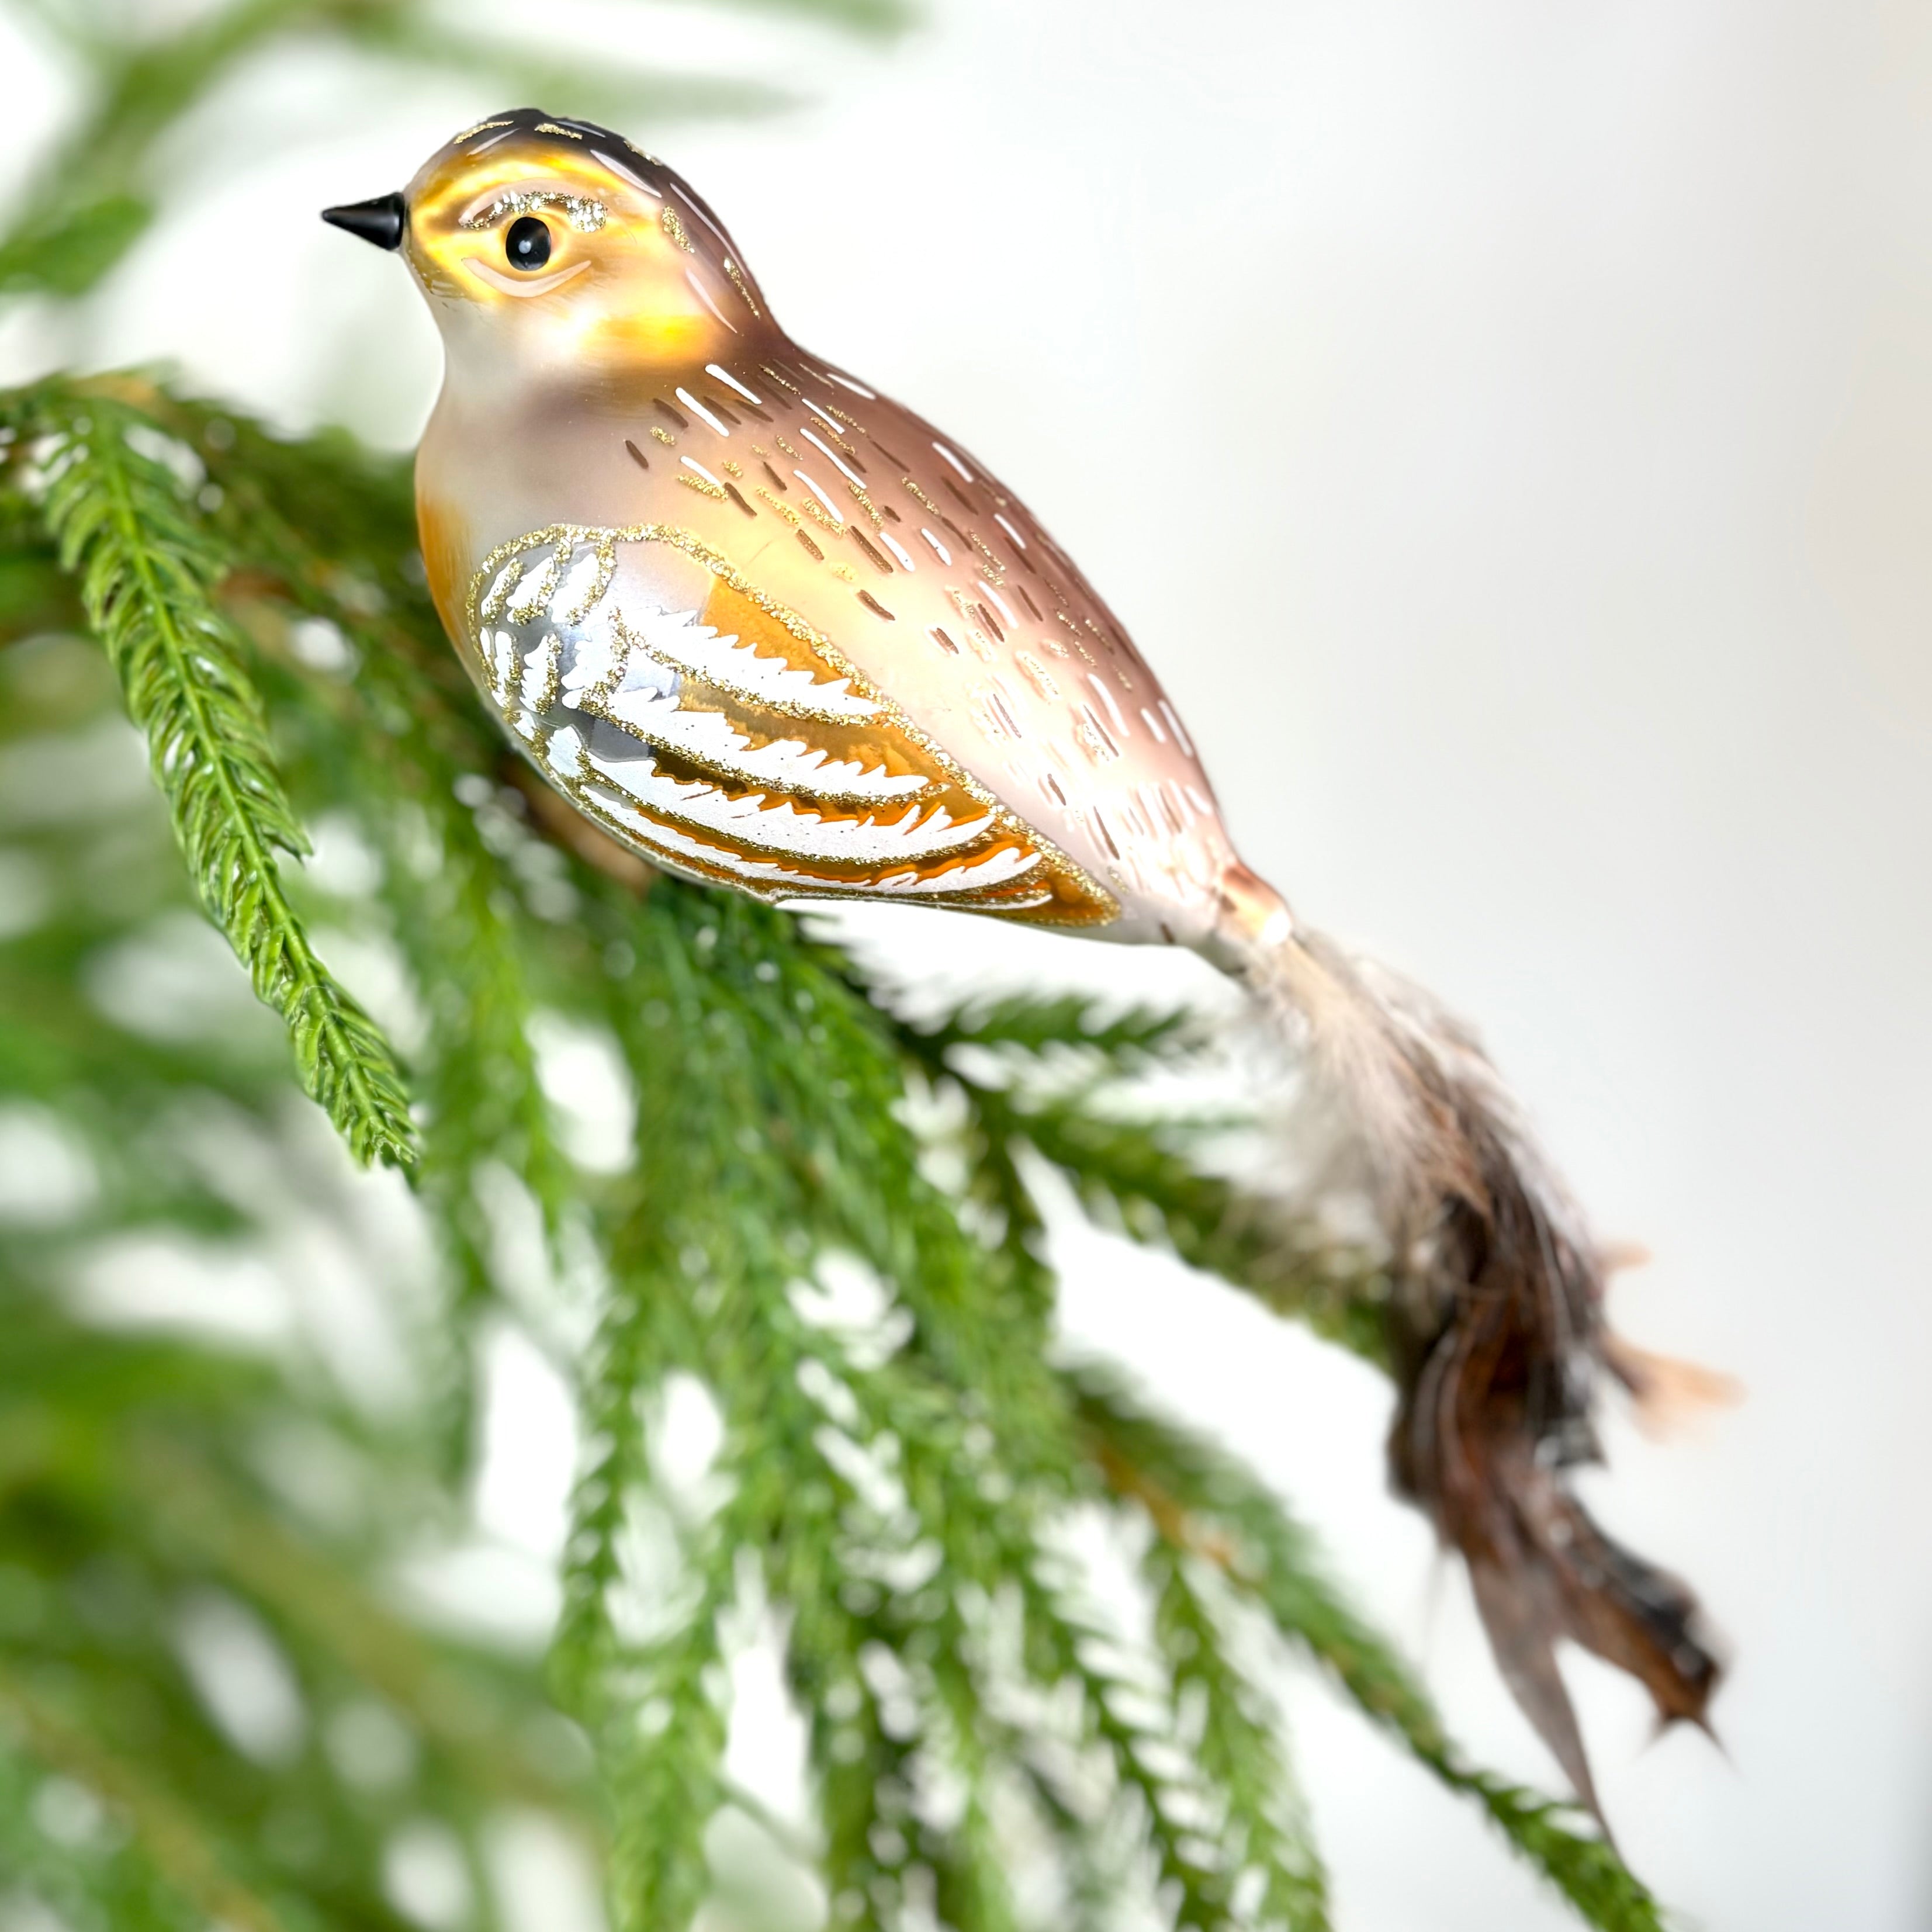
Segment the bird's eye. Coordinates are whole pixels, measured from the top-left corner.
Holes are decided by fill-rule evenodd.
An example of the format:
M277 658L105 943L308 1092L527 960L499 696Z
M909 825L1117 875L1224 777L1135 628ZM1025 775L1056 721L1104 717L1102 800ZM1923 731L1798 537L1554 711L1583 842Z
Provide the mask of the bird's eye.
M511 224L505 238L506 255L512 267L530 272L541 268L548 260L552 249L550 230L541 219L525 214Z

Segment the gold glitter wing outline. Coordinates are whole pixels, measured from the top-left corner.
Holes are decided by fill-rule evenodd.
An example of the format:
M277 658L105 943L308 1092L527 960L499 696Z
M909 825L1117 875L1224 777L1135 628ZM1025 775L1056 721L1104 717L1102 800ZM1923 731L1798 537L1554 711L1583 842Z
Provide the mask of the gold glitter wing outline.
M934 762L950 782L987 808L999 830L1033 846L1046 864L1075 885L1105 916L1040 917L1034 923L1098 928L1118 921L1122 914L1117 896L966 770L829 638L736 570L728 559L683 527L656 522L614 526L556 522L496 546L472 572L465 600L466 640L473 658L481 662L483 592L507 564L526 550L552 546L553 561L544 572L550 596L562 584L566 560L580 544L592 550L598 561L597 586L565 620L579 622L609 587L620 544L661 543L688 556L773 620L848 680L854 694L877 704L884 718ZM784 892L773 897L872 897L836 891ZM524 572L504 587L506 604L524 586ZM889 902L900 896L878 895ZM742 881L726 880L743 891Z

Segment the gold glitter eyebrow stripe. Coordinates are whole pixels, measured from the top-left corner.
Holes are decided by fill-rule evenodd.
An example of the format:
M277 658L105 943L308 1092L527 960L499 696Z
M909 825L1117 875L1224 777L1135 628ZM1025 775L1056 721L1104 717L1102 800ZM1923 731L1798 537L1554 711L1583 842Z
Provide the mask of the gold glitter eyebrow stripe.
M460 218L459 226L469 231L490 228L509 215L525 214L539 208L550 208L562 214L573 228L587 233L602 228L608 216L606 204L596 197L566 194L555 190L532 190L498 196L484 209Z

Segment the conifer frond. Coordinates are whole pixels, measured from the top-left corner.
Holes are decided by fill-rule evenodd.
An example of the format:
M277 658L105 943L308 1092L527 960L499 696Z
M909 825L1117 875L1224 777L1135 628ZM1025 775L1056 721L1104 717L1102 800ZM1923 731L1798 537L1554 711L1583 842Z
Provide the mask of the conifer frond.
M539 53L527 44L479 33L469 20L452 28L421 10L394 7L352 19L353 40L382 57L423 67L444 77L464 76L482 93L548 104L555 110L613 124L659 127L675 121L770 114L796 104L796 97L771 86L731 77L648 70L624 64L572 62L548 48Z
M1324 1894L1256 1633L1308 1653L1436 1776L1471 1796L1598 1926L1655 1932L1648 1898L1571 1813L1467 1765L1399 1662L1332 1590L1280 1503L1226 1457L1148 1416L1103 1372L1054 1366L1056 1284L1037 1186L1043 1161L1108 1226L1175 1251L1372 1356L1378 1284L1360 1257L1282 1233L1195 1158L1201 1123L1153 1122L1136 1082L1186 1070L1198 1040L1175 1016L1018 999L920 1027L780 912L662 878L640 892L550 840L422 589L406 470L331 435L290 440L142 379L14 398L43 481L32 505L22 446L0 465L0 634L31 639L0 658L0 867L38 909L0 928L0 1098L72 1148L87 1179L56 1234L0 1219L0 1275L14 1348L0 1363L0 1408L40 1460L0 1481L0 1664L68 1723L94 1768L59 1768L60 1736L0 1720L0 1857L21 1844L33 1894L74 1924L172 1932L206 1916L208 1872L300 1932L397 1922L379 1892L395 1800L356 1786L316 1742L340 1708L384 1712L407 1738L410 1798L474 1874L502 1808L536 1805L595 1844L620 1932L680 1932L712 1893L706 1834L727 1808L758 1811L725 1774L729 1677L748 1643L771 1643L806 1724L809 1820L764 1820L784 1854L815 1864L837 1932L1101 1932L1150 1910L1200 1932L1318 1932ZM154 951L189 902L155 796L105 723L116 694L100 652L41 634L83 619L104 638L189 833L244 911L273 903L387 952L422 1115L414 1202L435 1239L440 1270L399 1329L414 1394L392 1440L329 1382L88 1334L65 1311L92 1255L124 1239L256 1243L272 1235L278 1193L314 1188L280 1036L248 1006L197 1028L148 1010ZM376 1587L394 1555L461 1522L483 1320L532 1334L568 1378L584 1433L549 1682L596 1756L595 1780L534 1762L518 1742L540 1710L534 1672L422 1628ZM233 1604L283 1655L312 1724L303 1748L265 1766L221 1737L170 1644L181 1604ZM536 1048L541 1012L609 1047L636 1106L630 1136L565 1159ZM320 1527L264 1475L264 1418L291 1418L350 1458L353 1521ZM203 1860L170 1866L112 1768L122 1761L173 1797ZM81 1576L136 1579L140 1642L127 1656L89 1634ZM1100 1601L1080 1539L1100 1513L1136 1537L1131 1604ZM68 1782L112 1815L118 1850L63 1848L35 1823ZM306 822L355 846L348 870L275 875ZM505 1247L496 1214L511 1192L542 1209L550 1266ZM329 1849L330 1894L274 1829L296 1813ZM674 1466L676 1416L703 1412L716 1438L704 1467ZM51 1611L22 1634L7 1579L24 1568ZM208 1138L240 1134L261 1186L241 1185ZM179 802L212 742L229 789ZM220 845L232 796L255 844Z
M194 522L179 478L135 442L156 432L116 400L43 390L14 423L43 437L44 512L64 568L76 574L89 622L113 663L130 716L147 740L154 778L168 800L176 836L203 904L248 970L256 996L284 1018L303 1088L323 1107L359 1161L404 1165L414 1158L415 1139L400 1075L382 1034L317 958L283 887L276 852L302 854L308 844L277 776L258 699L236 657L231 628L214 602L224 562Z
M0 1852L9 1886L28 1886L79 1932L168 1932L214 1922L260 1932L393 1922L382 1900L384 1849L398 1799L454 1835L476 1836L500 1807L518 1804L581 1819L572 1780L530 1756L517 1731L543 1714L533 1672L430 1636L382 1602L380 1574L415 1486L407 1450L378 1441L273 1373L171 1343L111 1338L63 1318L43 1298L10 1292L0 1394L10 1442L0 1511ZM333 1442L348 1489L346 1518L332 1534L294 1526L260 1472L265 1434L300 1418ZM237 1629L274 1662L280 1730L239 1730L184 1664L197 1623L232 1642Z
M1050 998L1013 994L958 1008L933 1026L917 1029L928 1054L946 1057L956 1047L1010 1048L1033 1057L1072 1047L1100 1057L1114 1072L1129 1072L1144 1060L1164 1057L1183 1057L1200 1048L1204 1035L1198 1018L1184 1010L1138 1006L1114 1010L1079 994Z
M1186 1122L1148 1122L1095 1104L1092 1090L1040 1099L994 1088L959 1075L980 1132L990 1146L1011 1141L1030 1148L1067 1179L1090 1214L1139 1241L1166 1244L1184 1261L1246 1291L1276 1313L1303 1322L1318 1333L1373 1362L1385 1359L1381 1304L1385 1289L1380 1273L1366 1257L1312 1230L1298 1232L1274 1205L1246 1196L1232 1182L1191 1160L1175 1145L1188 1135ZM1218 1120L1205 1124L1211 1132L1229 1124Z
M1230 1455L1136 1402L1118 1376L1090 1366L1075 1374L1081 1420L1113 1493L1144 1514L1179 1564L1190 1557L1211 1564L1233 1587L1252 1598L1282 1632L1326 1670L1354 1702L1446 1784L1478 1801L1516 1848L1532 1861L1590 1924L1609 1932L1662 1932L1657 1904L1576 1806L1540 1797L1469 1766L1449 1739L1426 1694L1387 1643L1352 1609L1329 1580L1307 1534L1263 1484Z
M419 1185L436 1201L436 1217L471 1314L490 1299L490 1230L480 1192L493 1171L514 1173L530 1190L553 1235L561 1226L572 1184L540 1082L528 1022L538 995L522 926L536 904L550 924L568 916L574 902L556 853L519 824L520 801L496 777L505 754L479 716L413 565L412 490L406 464L376 462L334 432L284 442L244 421L155 392L148 402L156 418L196 449L222 496L213 521L247 576L244 620L262 650L257 675L283 718L291 774L308 794L353 820L380 863L376 890L427 1018L428 1037L412 1072L422 1117ZM320 678L299 659L302 643L334 654L331 674Z
M1150 1538L1142 1566L1154 1594L1155 1629L1162 1649L1172 1658L1177 1702L1186 1714L1191 1750L1211 1789L1222 1795L1225 1810L1218 1822L1238 1895L1245 1888L1254 1894L1250 1909L1257 1922L1296 1932L1328 1932L1326 1881L1300 1796L1282 1752L1281 1715L1232 1657L1226 1616L1216 1601L1220 1580L1210 1564L1163 1536Z
M42 0L10 0L14 10L34 12L80 56L84 81L80 110L21 199L19 214L0 236L0 294L40 292L72 299L94 292L147 231L158 215L170 136L190 113L250 63L290 44L329 44L389 64L424 64L444 75L466 75L490 92L542 99L554 111L657 126L668 119L753 113L784 104L787 96L732 76L656 70L615 62L593 65L560 58L553 44L479 36L466 19L452 30L426 0L346 4L340 0L232 0L197 10L158 32L134 35L118 10L91 10L79 0L49 8ZM913 16L902 0L736 0L834 27L882 36L903 30Z
M194 1924L200 1920L232 1924L244 1932L291 1932L287 1922L250 1887L234 1877L194 1815L128 1757L106 1749L50 1700L0 1670L0 1711L36 1760L74 1781L73 1790L91 1792L118 1808L140 1847L116 1886L146 1894L142 1902L162 1923ZM44 1862L29 1834L19 1833L23 1857L11 1870L26 1875ZM12 1782L0 1768L0 1784Z

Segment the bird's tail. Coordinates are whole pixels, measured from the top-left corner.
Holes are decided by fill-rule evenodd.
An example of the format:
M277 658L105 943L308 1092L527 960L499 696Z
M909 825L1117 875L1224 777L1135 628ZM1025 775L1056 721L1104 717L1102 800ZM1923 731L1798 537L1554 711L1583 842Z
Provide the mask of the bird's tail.
M1569 1472L1600 1457L1591 1409L1604 1371L1633 1381L1639 1356L1616 1348L1603 1324L1606 1263L1472 1032L1416 988L1296 927L1272 890L1240 868L1228 881L1217 962L1244 980L1271 1022L1294 1042L1312 1089L1357 1159L1387 1240L1391 1282L1388 1335L1400 1397L1388 1444L1393 1483L1466 1560L1480 1611L1504 1679L1590 1809L1598 1810L1586 1753L1554 1655L1558 1640L1571 1638L1642 1682L1664 1722L1702 1722L1720 1672L1689 1590L1608 1538L1570 1491Z

